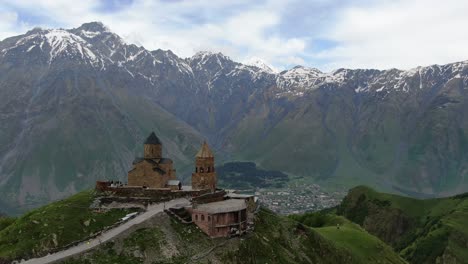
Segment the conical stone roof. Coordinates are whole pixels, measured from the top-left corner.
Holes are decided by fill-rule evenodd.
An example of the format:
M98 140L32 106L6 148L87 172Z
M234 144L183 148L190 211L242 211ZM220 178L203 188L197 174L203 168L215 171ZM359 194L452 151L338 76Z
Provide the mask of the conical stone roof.
M196 158L213 158L214 156L211 150L206 142L204 142L201 148L196 155Z
M161 142L154 132L152 132L148 137L144 143L144 144L157 145L161 145Z

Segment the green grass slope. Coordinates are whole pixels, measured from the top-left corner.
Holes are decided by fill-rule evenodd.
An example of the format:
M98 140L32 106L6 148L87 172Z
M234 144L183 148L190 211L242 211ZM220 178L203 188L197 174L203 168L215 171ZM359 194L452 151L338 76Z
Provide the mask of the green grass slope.
M71 243L85 238L101 230L105 227L113 224L131 211L114 209L104 213L96 213L89 209L90 204L94 201L94 191L84 191L64 200L58 201L32 211L16 219L0 219L0 260L10 260L20 258L27 258L43 254L43 253L55 248L59 248Z
M0 217L0 231L1 231L6 228L10 225L15 221L15 218L5 217Z
M370 234L358 225L341 216L325 213L308 213L301 215L292 215L290 218L311 227L323 237L329 241L335 246L340 249L351 253L357 263L406 263L393 250L392 248L376 237Z
M261 210L256 217L255 231L240 238L226 239L222 238L214 239L209 238L193 225L184 225L170 218L166 215L160 215L150 224L124 237L115 240L102 246L98 249L81 256L65 261L66 264L109 263L273 263L285 264L290 263L406 263L392 249L377 238L369 234L357 225L341 217L336 218L344 225L337 231L334 222L329 222L330 226L324 226L320 228L314 228L300 223L294 219L277 215L267 210Z
M437 263L441 261L451 263L468 263L468 194L445 198L420 200L396 195L380 193L364 186L352 188L337 210L337 213L360 225L370 233L375 235L394 247L401 255L411 263Z
M259 218L256 224L256 231L250 239L246 239L235 256L239 263L406 263L392 249L377 238L369 234L365 230L341 217L326 220L322 227L314 227L302 224L302 220L294 217L289 218L277 216L265 210L260 212ZM335 227L340 222L340 228Z

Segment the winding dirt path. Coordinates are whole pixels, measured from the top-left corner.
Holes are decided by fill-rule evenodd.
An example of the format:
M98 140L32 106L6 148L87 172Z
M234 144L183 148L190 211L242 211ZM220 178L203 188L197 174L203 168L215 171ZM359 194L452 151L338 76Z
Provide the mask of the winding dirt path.
M163 212L165 208L169 208L178 204L184 204L190 202L184 198L180 198L165 203L161 203L149 206L146 212L145 212L126 222L125 223L107 231L101 235L91 240L65 250L48 255L43 257L30 259L26 261L20 262L23 264L42 264L53 263L88 251L97 247L102 243L108 242L120 234L127 230L133 226L141 223L151 218L157 214Z

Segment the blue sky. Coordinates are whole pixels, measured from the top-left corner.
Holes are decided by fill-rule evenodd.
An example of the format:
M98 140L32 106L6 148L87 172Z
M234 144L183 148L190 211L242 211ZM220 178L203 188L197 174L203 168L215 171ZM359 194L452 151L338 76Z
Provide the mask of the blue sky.
M468 1L458 0L327 0L300 1L296 0L221 1L203 0L161 0L157 1L143 0L81 0L74 3L67 0L24 0L8 1L0 0L0 39L23 33L36 26L47 28L72 28L91 21L101 21L114 32L123 37L126 42L141 45L148 49L170 49L182 57L188 57L201 50L220 52L242 62L254 56L281 70L298 64L327 71L338 68L376 68L380 69L397 68L407 69L422 65L439 64L468 60L468 15Z

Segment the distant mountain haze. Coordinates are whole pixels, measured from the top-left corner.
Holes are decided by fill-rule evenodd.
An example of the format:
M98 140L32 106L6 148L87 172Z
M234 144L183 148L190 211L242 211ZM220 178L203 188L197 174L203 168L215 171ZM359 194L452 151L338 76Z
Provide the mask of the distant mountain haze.
M359 184L368 184L382 190L421 196L440 196L468 191L468 85L468 62L421 67L407 71L393 69L387 70L339 69L329 73L301 66L277 73L257 59L243 65L220 53L200 52L189 58L180 58L169 50L150 50L127 43L100 23L92 22L73 29L34 29L23 35L8 38L0 42L0 154L0 211L33 207L93 186L96 179L124 179L134 157L141 155L144 138L153 130L161 138L166 156L173 158L180 178L188 180L195 153L205 138L214 148L218 160L252 160L265 169L282 171L290 175L309 178L313 181L350 187Z

